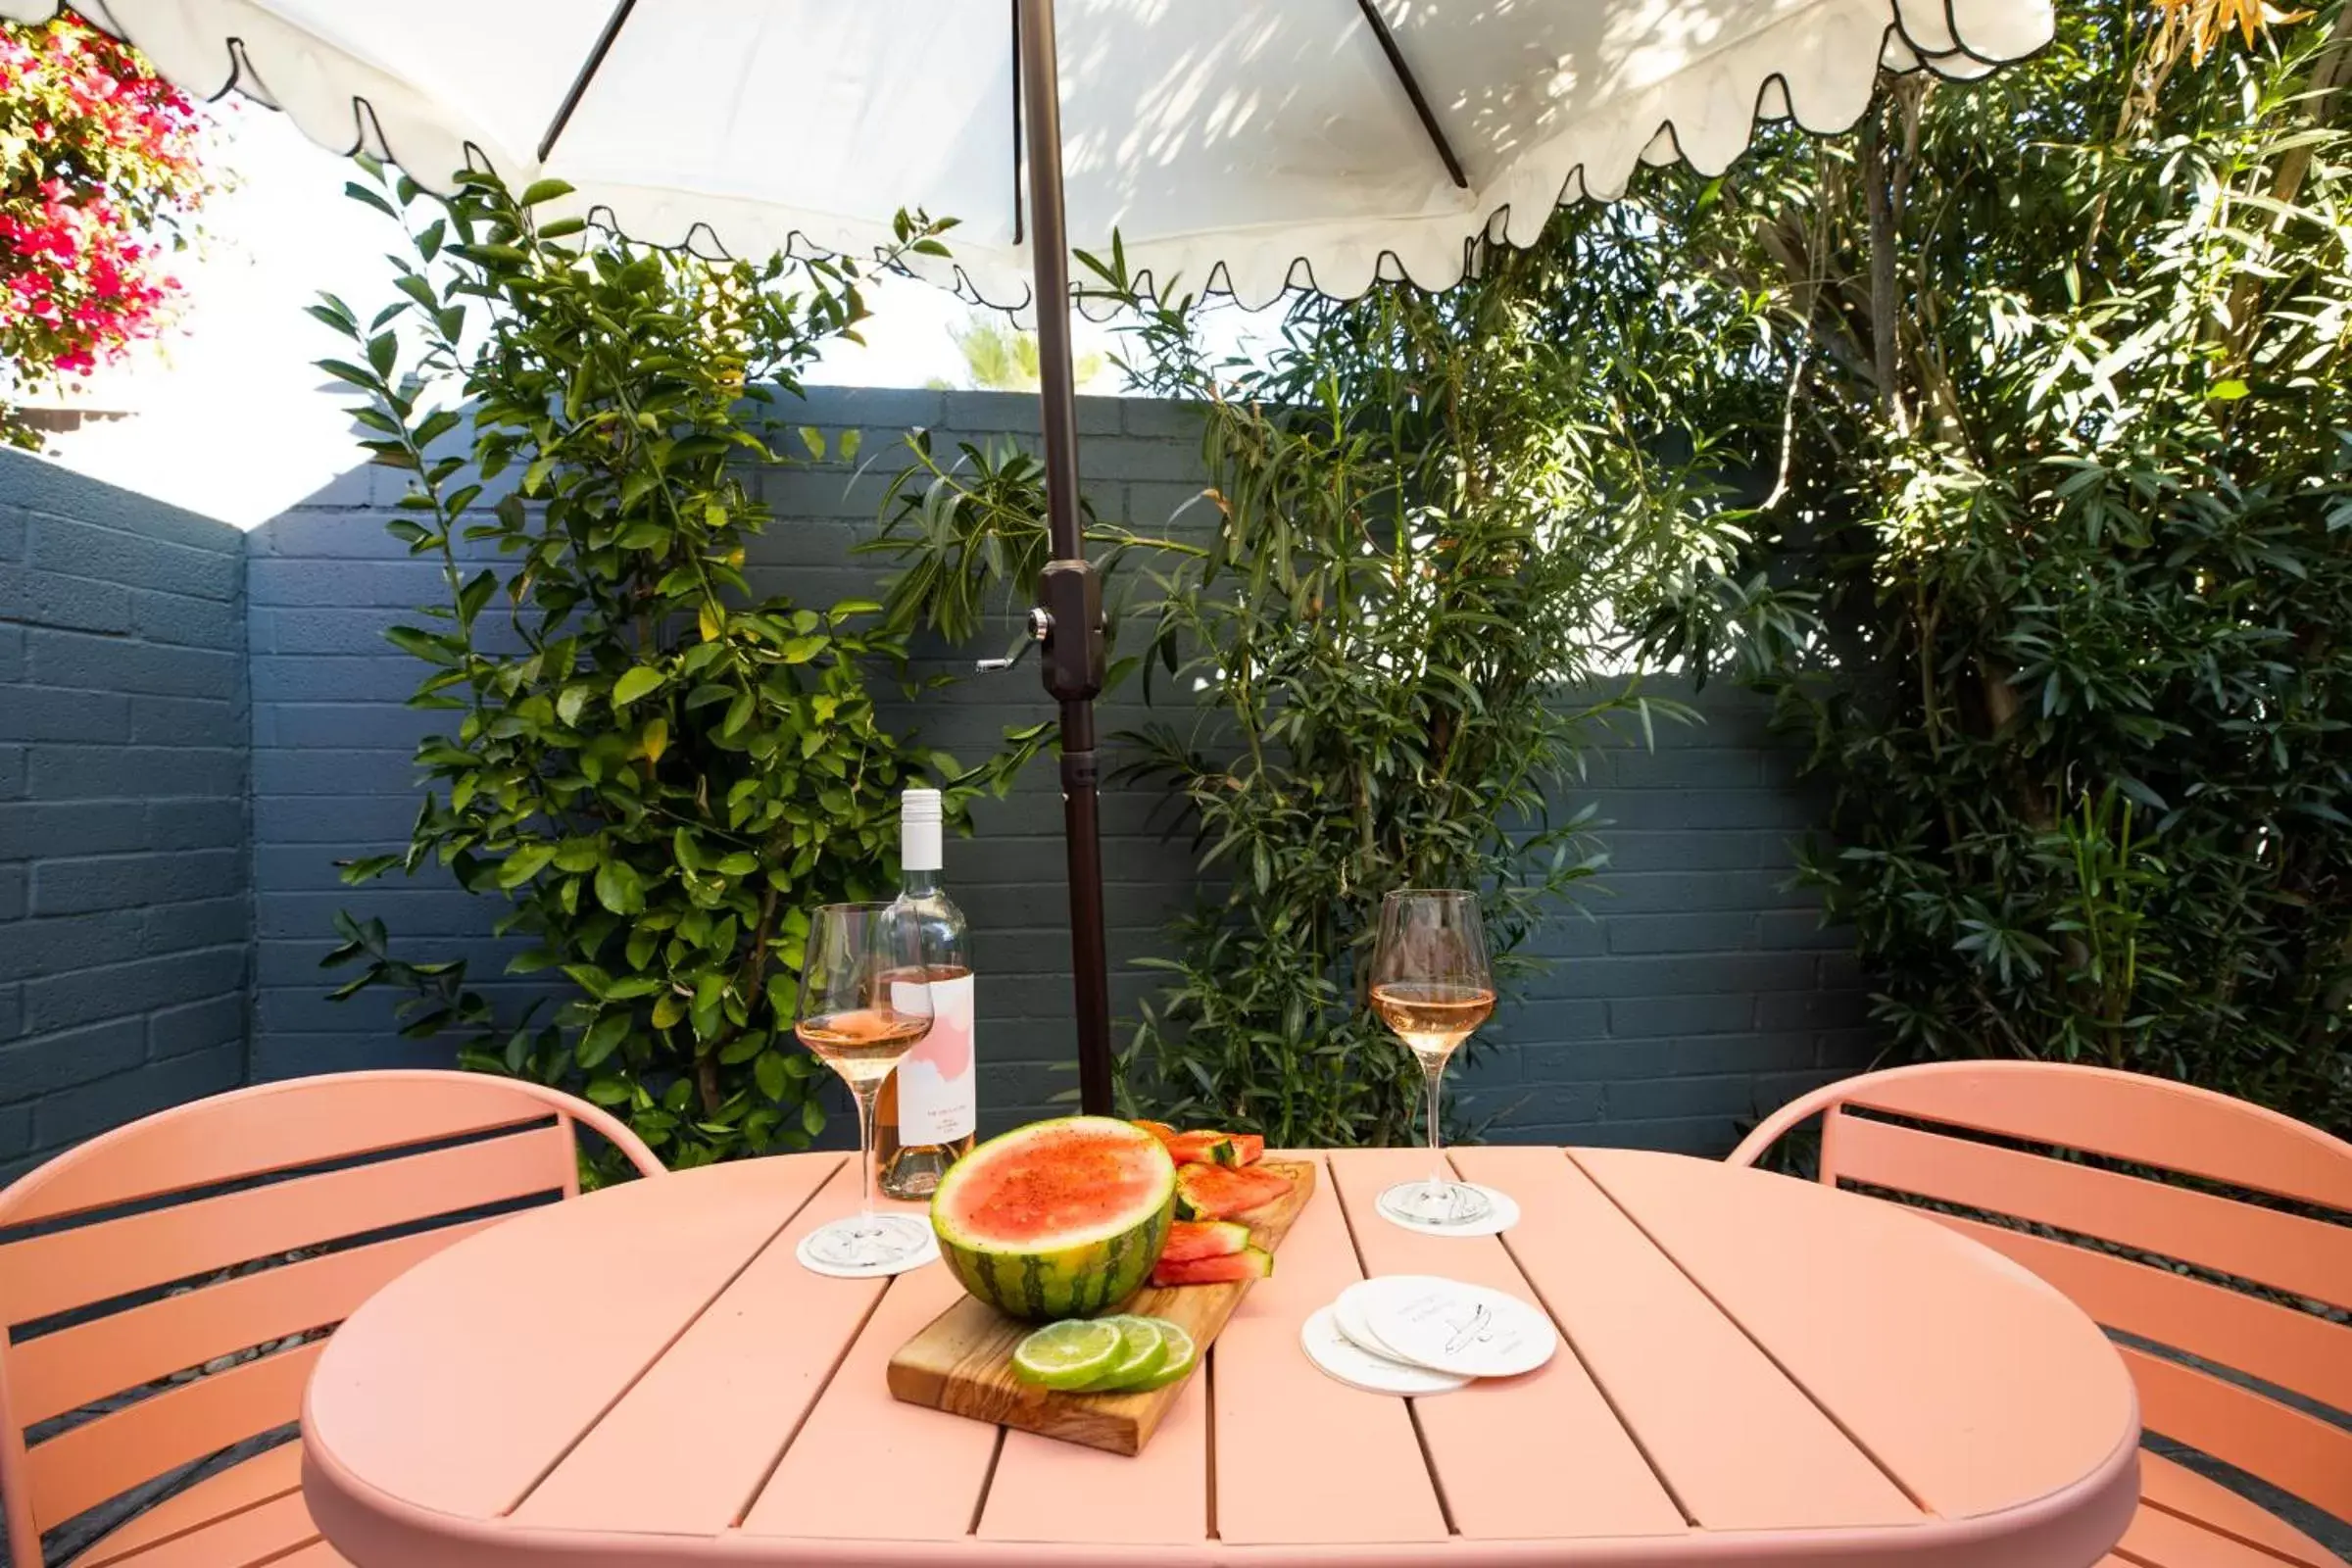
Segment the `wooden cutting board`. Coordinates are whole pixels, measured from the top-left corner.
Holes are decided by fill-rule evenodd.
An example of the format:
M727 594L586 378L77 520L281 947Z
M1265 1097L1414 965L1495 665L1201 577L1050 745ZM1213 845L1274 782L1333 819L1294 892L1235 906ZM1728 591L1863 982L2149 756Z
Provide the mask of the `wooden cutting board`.
M967 1295L898 1349L888 1364L887 1385L897 1399L1126 1455L1139 1453L1190 1378L1156 1390L1121 1395L1081 1395L1043 1390L1017 1380L1010 1365L1011 1351L1036 1325L1017 1321ZM1214 1339L1253 1281L1144 1290L1122 1310L1169 1319L1185 1327L1200 1350L1192 1375L1198 1375ZM1254 1245L1273 1252L1312 1194L1316 1168L1309 1162L1267 1160L1262 1168L1292 1176L1292 1191L1286 1198L1233 1217L1250 1225Z

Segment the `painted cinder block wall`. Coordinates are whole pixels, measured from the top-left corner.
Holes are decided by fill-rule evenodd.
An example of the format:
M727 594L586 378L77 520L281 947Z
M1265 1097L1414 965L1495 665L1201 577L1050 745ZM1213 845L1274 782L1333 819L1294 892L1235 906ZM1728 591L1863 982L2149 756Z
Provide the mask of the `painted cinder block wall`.
M1695 697L1704 724L1658 727L1654 753L1631 739L1595 758L1591 789L1614 862L1583 913L1562 912L1536 944L1560 961L1489 1033L1495 1045L1469 1087L1496 1137L1624 1143L1720 1153L1743 1122L1868 1056L1865 1002L1845 945L1788 886L1792 844L1817 817L1818 801L1795 781L1795 754L1768 732L1760 701L1714 686ZM435 594L434 566L411 560L381 529L406 481L397 470L360 468L251 535L249 577L256 998L252 1062L256 1077L445 1059L445 1047L398 1039L386 998L330 1004L318 965L337 907L379 915L413 956L466 955L494 996L519 1000L529 986L497 979L509 947L486 936L496 909L433 877L342 889L332 860L400 847L416 807L407 756L428 717L403 708L417 668L381 640L381 629ZM948 883L972 919L980 948L984 1125L1040 1115L1071 1085L1059 800L1049 759L1005 802L982 804L975 837L949 844ZM816 389L792 420L864 434L863 478L839 466L762 471L757 482L779 517L751 562L756 584L815 606L869 593L879 563L848 552L871 532L893 446L907 426L932 427L943 453L958 439L1034 434L1035 400L1010 394ZM1192 853L1156 793L1110 788L1102 808L1115 1007L1128 1014L1152 982L1132 960L1160 950L1163 924L1193 898ZM1195 416L1177 405L1092 398L1081 403L1085 482L1101 515L1157 529L1202 483ZM971 680L907 716L932 744L974 757L1006 727L1049 715L1033 665ZM1171 711L1125 699L1103 705L1104 735ZM971 654L1002 652L1004 638L972 651L929 650L931 667L969 669Z
M245 1076L251 946L247 807L250 729L243 663L245 539L235 528L76 475L24 454L0 449L0 1183L46 1155L128 1118L238 1084Z

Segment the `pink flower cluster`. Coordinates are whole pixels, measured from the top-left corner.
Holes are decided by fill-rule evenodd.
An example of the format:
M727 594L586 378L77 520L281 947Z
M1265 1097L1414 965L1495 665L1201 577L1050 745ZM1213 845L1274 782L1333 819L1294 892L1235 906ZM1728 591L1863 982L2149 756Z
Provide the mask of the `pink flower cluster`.
M193 106L126 46L70 18L40 25L0 24L0 145L13 148L0 162L0 354L20 381L35 381L51 373L83 374L158 328L179 282L166 270L157 232L183 218L204 190L194 154L199 124Z

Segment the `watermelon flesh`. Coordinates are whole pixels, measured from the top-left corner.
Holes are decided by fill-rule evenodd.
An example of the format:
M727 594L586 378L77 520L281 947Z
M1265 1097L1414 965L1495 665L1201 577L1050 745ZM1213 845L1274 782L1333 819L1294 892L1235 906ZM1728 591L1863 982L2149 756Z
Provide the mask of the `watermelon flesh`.
M1015 1317L1034 1321L1094 1316L1111 1310L1140 1289L1162 1251L1172 1221L1176 1169L1162 1143L1149 1132L1111 1118L1070 1117L1034 1123L982 1144L952 1165L933 1197L930 1215L945 1262L970 1295Z
M1200 1223L1178 1221L1173 1224L1159 1259L1162 1263L1187 1261L1199 1258L1227 1255L1244 1250L1250 1244L1250 1231L1247 1225L1230 1221Z
M1273 1254L1251 1245L1235 1253L1174 1261L1163 1259L1152 1272L1150 1282L1156 1288L1243 1282L1270 1276L1273 1270Z
M1186 1164L1176 1171L1176 1211L1183 1220L1209 1221L1228 1219L1281 1199L1293 1190L1290 1177L1260 1168L1233 1168L1212 1164Z

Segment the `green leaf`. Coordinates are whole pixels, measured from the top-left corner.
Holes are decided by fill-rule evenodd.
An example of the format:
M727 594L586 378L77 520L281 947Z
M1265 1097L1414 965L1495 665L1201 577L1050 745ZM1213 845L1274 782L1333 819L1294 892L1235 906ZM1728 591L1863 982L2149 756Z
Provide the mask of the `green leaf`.
M771 1048L763 1052L754 1064L754 1077L760 1093L768 1100L779 1102L785 1098L789 1082L783 1055Z
M595 878L595 891L598 902L610 912L620 915L632 915L643 911L645 905L644 887L636 871L624 861L609 858L598 868Z
M356 181L347 181L344 187L346 197L368 206L388 218L399 220L400 214L385 197L378 192Z
M517 199L518 205L527 208L539 205L573 193L574 187L560 178L547 177L535 181L525 188Z
M639 664L623 672L614 685L611 703L617 709L626 707L661 687L666 679L664 672L654 666Z
M556 854L556 846L544 843L533 843L521 846L512 853L500 866L497 881L501 888L511 890L530 880L551 863Z
M583 1037L577 1052L577 1064L582 1071L591 1070L611 1056L627 1036L630 1028L630 1016L624 1011L606 1013L590 1027Z

